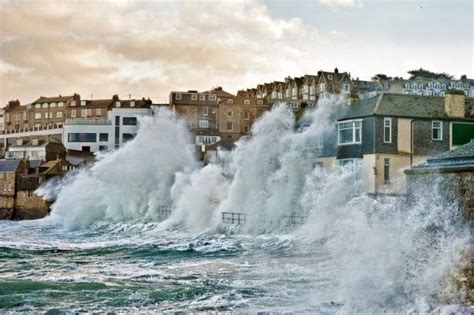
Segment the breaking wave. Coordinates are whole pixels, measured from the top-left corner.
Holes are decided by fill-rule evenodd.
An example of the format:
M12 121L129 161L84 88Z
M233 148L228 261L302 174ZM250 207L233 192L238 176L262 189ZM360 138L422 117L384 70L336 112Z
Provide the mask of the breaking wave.
M227 234L236 232L221 223L221 212L246 213L246 223L237 232L242 235L284 235L302 248L293 259L298 260L303 252L324 254L330 262L330 267L323 270L317 266L305 266L316 271L313 277L330 280L330 285L321 290L301 293L308 305L316 305L330 301L340 312L389 311L405 311L414 308L424 311L439 303L457 303L456 296L449 288L448 275L461 260L462 249L469 247L469 229L463 222L457 205L443 200L432 187L421 187L416 199L410 202L397 198L378 200L364 194L357 169L349 167L315 167L315 159L321 145L321 139L336 137L332 131L337 116L347 106L345 100L333 98L318 102L317 109L310 111L296 125L294 114L284 106L279 106L268 112L254 124L250 137L242 138L231 153L218 152L222 164L212 164L202 167L194 159L190 137L182 122L167 110L160 110L152 117L141 118L139 132L135 139L116 151L106 154L90 168L82 170L59 183L45 185L39 189L41 195L55 197L51 215L44 220L73 229L95 229L97 225L116 226L148 227L151 233L162 234L178 231L195 235L205 235L210 239L223 233ZM288 223L291 216L304 218L304 224L296 226ZM160 212L163 206L169 206L173 210L165 219Z

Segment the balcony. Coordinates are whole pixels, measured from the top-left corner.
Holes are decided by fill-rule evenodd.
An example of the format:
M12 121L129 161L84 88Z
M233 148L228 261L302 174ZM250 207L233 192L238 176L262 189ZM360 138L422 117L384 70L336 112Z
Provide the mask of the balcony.
M75 118L71 119L66 119L65 125L112 125L112 124L111 120L104 119L84 118Z

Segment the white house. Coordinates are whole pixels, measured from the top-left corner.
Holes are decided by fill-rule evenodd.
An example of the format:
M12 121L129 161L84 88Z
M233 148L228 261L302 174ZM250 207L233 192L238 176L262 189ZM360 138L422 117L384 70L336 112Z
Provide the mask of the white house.
M124 143L134 138L137 132L138 126L138 116L152 115L152 109L148 108L137 108L129 107L127 108L115 107L108 111L107 119L67 119L64 125L63 140L66 149L79 151L94 152L105 151L121 147Z

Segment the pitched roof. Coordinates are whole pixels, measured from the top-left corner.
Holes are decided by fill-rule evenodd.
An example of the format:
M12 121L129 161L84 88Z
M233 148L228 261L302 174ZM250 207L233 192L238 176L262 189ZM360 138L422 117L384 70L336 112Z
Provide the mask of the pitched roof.
M16 171L21 162L21 160L0 160L0 172L12 172Z
M365 99L360 99L354 102L349 106L344 116L341 120L352 118L358 118L373 115L380 115L404 117L431 118L448 118L444 107L445 101L444 97L438 96L426 96L402 94L381 93L377 96ZM474 106L474 100L466 98L466 119L470 120L474 120L470 114Z
M450 160L467 159L472 159L474 162L474 139L470 139L472 140L468 143L458 147L453 150L444 152L433 157L428 159L428 162L437 162Z
M42 96L32 103L33 104L38 103L42 103L61 102L65 102L70 99L74 97L72 96L62 96L60 95L56 97L46 97Z

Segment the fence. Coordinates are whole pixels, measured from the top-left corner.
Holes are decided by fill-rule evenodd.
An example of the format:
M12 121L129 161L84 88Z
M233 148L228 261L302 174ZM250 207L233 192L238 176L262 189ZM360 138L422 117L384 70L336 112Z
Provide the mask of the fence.
M237 224L240 225L246 222L247 216L248 215L244 213L228 212L222 212L222 222L225 223Z
M171 206L161 205L163 206L158 206L157 209L158 215L160 220L162 220L166 219L170 215L172 211L172 207Z

